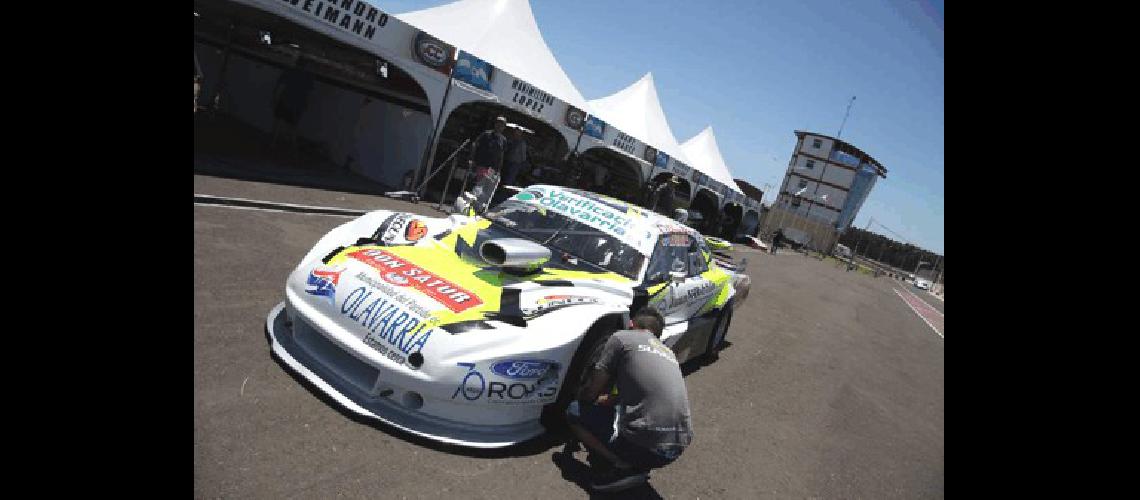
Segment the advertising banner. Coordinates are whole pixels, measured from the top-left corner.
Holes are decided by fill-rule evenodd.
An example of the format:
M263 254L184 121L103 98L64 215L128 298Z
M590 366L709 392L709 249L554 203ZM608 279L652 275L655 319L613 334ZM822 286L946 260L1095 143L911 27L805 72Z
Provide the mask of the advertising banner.
M493 66L469 53L461 50L455 65L453 78L471 85L479 89L490 92L491 88L491 76L493 72Z
M607 126L605 122L596 116L590 116L585 123L585 129L584 133L589 136L599 140L603 140Z

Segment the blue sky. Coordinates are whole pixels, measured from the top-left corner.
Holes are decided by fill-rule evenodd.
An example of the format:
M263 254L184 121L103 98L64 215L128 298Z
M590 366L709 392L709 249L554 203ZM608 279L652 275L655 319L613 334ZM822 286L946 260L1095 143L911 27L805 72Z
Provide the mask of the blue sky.
M587 100L610 95L652 70L667 120L680 143L712 124L723 156L734 175L764 189L765 182L778 187L795 145L794 129L836 135L849 99L857 96L841 137L878 159L889 170L887 178L879 180L854 223L865 228L869 217L924 248L940 253L944 250L944 6L943 0L779 1L720 0L708 2L665 0L531 0L532 9L549 48ZM445 4L451 0L373 0L379 7L395 14ZM890 236L883 228L873 225L871 230Z

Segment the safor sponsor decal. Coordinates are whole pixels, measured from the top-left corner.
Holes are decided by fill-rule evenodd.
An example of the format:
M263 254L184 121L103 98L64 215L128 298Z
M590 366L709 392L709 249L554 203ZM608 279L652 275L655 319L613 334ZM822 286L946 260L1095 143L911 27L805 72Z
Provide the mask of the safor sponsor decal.
M427 234L427 227L423 222L418 219L413 219L407 224L405 232L405 238L409 241L414 242L419 240Z
M347 256L364 263L377 270L384 281L399 286L412 288L426 295L456 313L484 304L482 300L467 290L427 270L413 264L399 257L381 249L368 248L350 252Z

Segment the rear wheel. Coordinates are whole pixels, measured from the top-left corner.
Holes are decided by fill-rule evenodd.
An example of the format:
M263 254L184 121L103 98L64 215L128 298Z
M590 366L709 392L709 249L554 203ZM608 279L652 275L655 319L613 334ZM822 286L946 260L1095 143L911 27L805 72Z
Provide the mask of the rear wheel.
M725 304L714 328L709 340L704 357L707 362L715 362L719 357L719 349L726 338L731 322L733 312L732 303L730 302Z

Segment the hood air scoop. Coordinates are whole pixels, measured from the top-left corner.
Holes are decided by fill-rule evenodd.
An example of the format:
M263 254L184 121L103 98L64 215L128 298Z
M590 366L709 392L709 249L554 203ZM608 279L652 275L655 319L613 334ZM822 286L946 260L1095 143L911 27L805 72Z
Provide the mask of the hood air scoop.
M485 241L479 248L479 255L484 261L493 266L503 267L507 272L522 273L532 273L538 271L551 258L551 253L548 248L530 240L518 238L502 238Z

